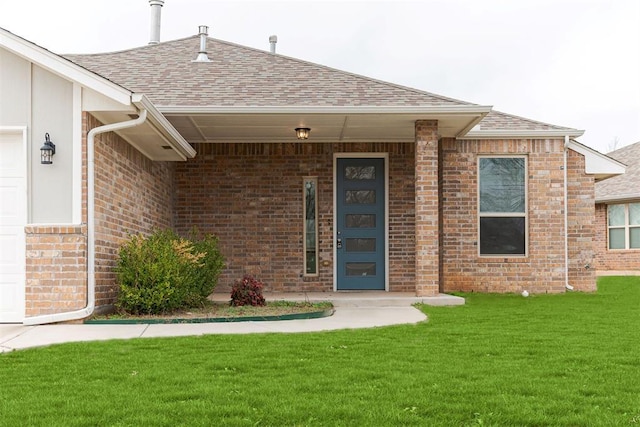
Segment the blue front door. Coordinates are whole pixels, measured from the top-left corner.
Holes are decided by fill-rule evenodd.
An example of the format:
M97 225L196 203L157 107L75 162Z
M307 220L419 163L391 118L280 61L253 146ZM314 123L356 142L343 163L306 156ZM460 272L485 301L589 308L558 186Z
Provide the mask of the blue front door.
M385 290L385 195L384 158L338 158L337 163L337 221L336 240L337 266L337 290Z

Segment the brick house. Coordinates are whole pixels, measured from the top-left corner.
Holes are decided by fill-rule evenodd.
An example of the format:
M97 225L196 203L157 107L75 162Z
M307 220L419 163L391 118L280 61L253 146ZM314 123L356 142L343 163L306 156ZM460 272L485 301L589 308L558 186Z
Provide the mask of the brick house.
M59 56L0 28L1 103L0 114L0 158L2 261L0 284L0 322L44 323L81 318L114 303L118 291L113 271L119 246L129 233L147 233L158 227L172 227L182 234L193 227L218 235L227 266L217 288L222 291L247 272L264 280L268 291L343 291L376 290L428 296L453 291L558 293L570 289L593 292L595 285L593 238L595 234L594 182L623 172L623 165L575 141L583 131L526 119L474 104L207 37L205 27L199 35L107 54ZM42 164L41 150L46 134L56 148L50 164Z
M596 183L595 189L596 201L596 267L598 274L640 274L640 142L610 152L608 156L626 165L626 170L624 174Z

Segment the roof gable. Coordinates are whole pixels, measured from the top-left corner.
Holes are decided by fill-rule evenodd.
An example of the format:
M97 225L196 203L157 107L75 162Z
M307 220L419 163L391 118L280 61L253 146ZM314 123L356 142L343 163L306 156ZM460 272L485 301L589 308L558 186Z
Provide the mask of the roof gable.
M85 91L84 96L85 104L80 102L72 108L90 112L105 125L130 119L129 113L135 113L143 109L149 112L147 120L134 129L130 128L115 131L122 137L152 160L184 160L195 155L195 151L170 123L143 94L137 94L99 74L35 44L0 27L0 47L66 80L78 85ZM98 110L88 109L90 105ZM166 144L171 150L163 148Z
M124 105L128 105L130 102L131 92L125 88L75 64L67 59L16 35L0 27L0 45L9 51L29 61L37 64L47 70L67 80L77 82L82 85L91 89L98 93Z

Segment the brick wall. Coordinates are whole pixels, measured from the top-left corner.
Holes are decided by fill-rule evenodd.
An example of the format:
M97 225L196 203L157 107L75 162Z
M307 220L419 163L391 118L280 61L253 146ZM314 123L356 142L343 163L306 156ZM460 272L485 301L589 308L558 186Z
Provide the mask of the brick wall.
M86 304L86 226L47 226L25 226L26 240L26 278L25 301L26 316L29 317L79 309L83 308Z
M568 149L567 162L568 188L568 224L569 284L577 291L596 291L595 267L595 249L594 245L595 233L595 223L594 210L595 200L594 177L585 173L585 156Z
M443 160L442 181L443 196L442 205L443 264L442 284L445 291L516 292L526 289L530 292L562 292L565 288L564 237L563 140L463 140L443 139L441 143ZM500 154L526 155L528 167L528 256L491 258L478 256L478 238L477 157L481 154ZM575 192L578 199L588 190L589 183L581 182ZM580 287L586 287L588 279L581 277ZM581 254L589 252L582 243ZM581 199L581 210L586 200Z
M640 249L624 250L608 250L607 204L597 204L595 207L595 239L594 237L596 257L594 266L598 273L603 272L616 272L620 274L631 272L635 273L640 272Z
M415 274L414 265L414 215L413 170L414 144L318 144L306 143L236 144L196 144L197 158L176 165L176 227L179 233L185 233L193 226L218 236L221 250L226 259L226 268L221 276L217 291L227 292L231 284L246 274L252 274L264 282L267 291L332 291L333 285L333 153L373 152L389 153L389 217L390 291L413 291ZM304 176L318 176L319 273L318 277L301 277L303 268L303 199L302 184Z
M95 139L96 219L95 239L96 243L95 271L96 283L96 307L113 303L117 295L114 268L116 264L119 247L129 234L140 233L148 234L157 228L173 228L174 188L175 162L154 162L150 160L114 133L110 132L97 135ZM91 129L102 124L88 114L85 123L85 134Z

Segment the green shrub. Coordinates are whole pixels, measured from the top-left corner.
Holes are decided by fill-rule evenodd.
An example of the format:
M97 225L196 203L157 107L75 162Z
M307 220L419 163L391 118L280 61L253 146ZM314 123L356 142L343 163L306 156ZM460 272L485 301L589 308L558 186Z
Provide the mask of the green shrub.
M181 238L171 230L160 230L147 237L140 235L134 235L121 247L116 270L120 291L116 307L133 314L158 314L170 312L180 308L200 305L213 291L217 283L218 276L223 266L223 260L217 248L217 239L211 235L195 240ZM195 239L197 234L193 232L191 236Z
M192 284L192 289L198 297L197 305L199 304L212 294L218 282L219 275L224 267L224 259L218 248L218 238L210 234L201 235L195 227L190 233L189 238L196 252L204 254L201 267L196 269Z
M247 305L256 306L263 306L266 304L265 299L262 294L262 290L264 286L263 283L248 275L245 275L242 280L235 282L232 288L230 305L235 306L243 306Z

